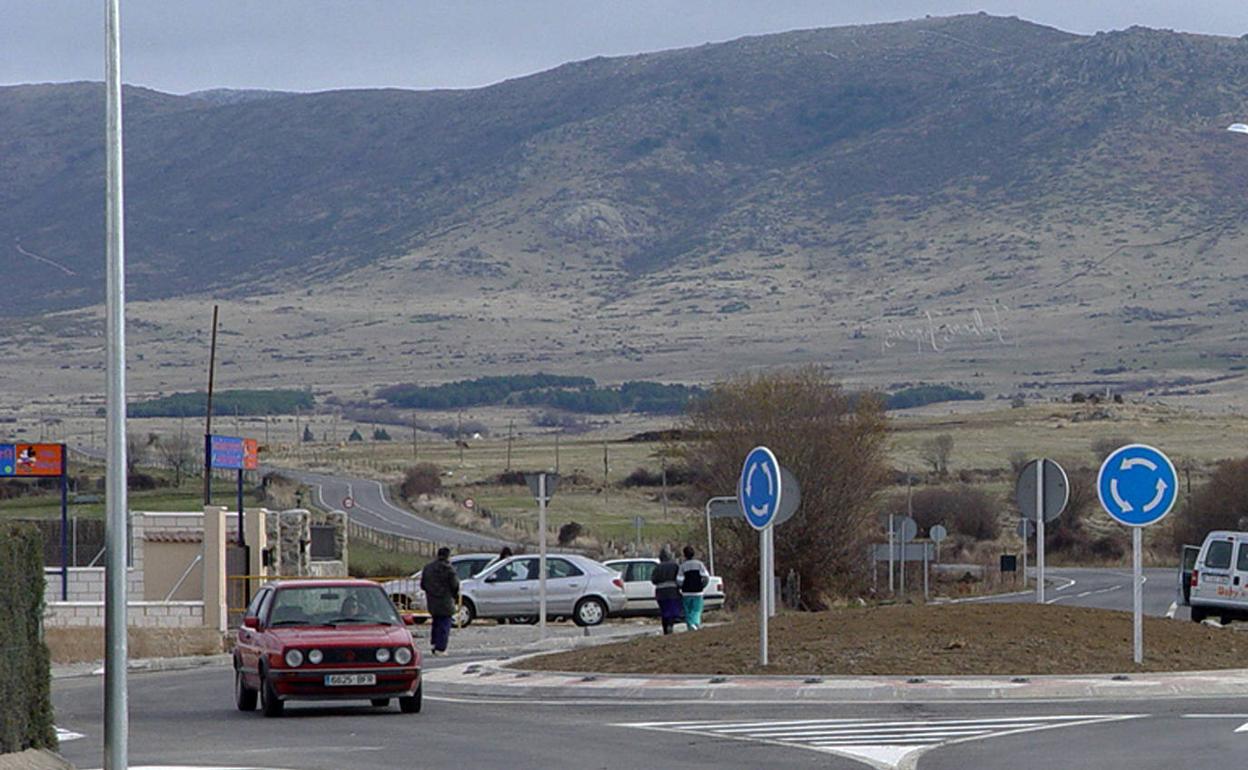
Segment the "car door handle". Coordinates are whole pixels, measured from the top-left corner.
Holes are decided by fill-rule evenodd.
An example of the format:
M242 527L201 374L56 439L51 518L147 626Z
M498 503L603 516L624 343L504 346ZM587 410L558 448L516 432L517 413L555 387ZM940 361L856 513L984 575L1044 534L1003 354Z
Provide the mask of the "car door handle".
M1233 578L1233 585L1237 585L1236 586L1240 585L1240 578L1241 577L1237 576Z

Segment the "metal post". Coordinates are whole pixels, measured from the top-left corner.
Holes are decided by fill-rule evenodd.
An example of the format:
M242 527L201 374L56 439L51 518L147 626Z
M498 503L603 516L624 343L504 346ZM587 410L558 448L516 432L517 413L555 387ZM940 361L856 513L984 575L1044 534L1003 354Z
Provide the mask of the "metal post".
M544 472L539 477L539 546L540 550L539 571L539 639L545 640L546 635L547 581L547 534L546 530L547 476Z
M126 435L124 215L123 182L122 101L120 21L120 0L106 0L106 219L107 241L106 319L107 359L106 417L107 423L105 585L105 637L104 770L126 770L128 765L127 640L127 536Z
M889 528L888 532L889 552L889 589L891 595L896 593L894 577L894 516L890 511L889 516Z
M776 572L775 563L774 534L774 524L767 527L766 531L767 537L767 579L768 613L769 617L774 617L777 613L777 606L775 586L776 584L775 576Z
M60 480L61 492L61 530L60 534L61 566L61 601L68 601L68 584L69 539L68 502L67 498L68 492L68 479L65 471L66 455L66 447L62 444L62 471Z
M900 597L904 600L906 596L906 569L905 571L907 552L907 541L903 538L900 543L899 583L900 593Z
M238 545L242 546L246 546L244 530L244 471L240 468L237 472L237 505L238 515L237 519L238 525Z
M1026 590L1027 582L1027 571L1029 544L1027 520L1024 518L1022 541L1022 575L1023 589Z
M924 587L924 600L926 603L929 599L929 571L928 548L928 544L925 542L923 551Z
M1042 457L1037 462L1036 490L1037 530L1037 558L1038 576L1036 592L1037 604L1043 604L1045 600L1045 587L1044 542L1045 534L1044 530L1045 520L1044 474L1046 460Z
M716 574L714 564L712 529L710 513L710 509L713 497L706 502L704 509L705 514L707 538L708 568L712 575Z
M766 596L766 530L759 532L760 566L759 599L760 625L760 666L768 666L768 618Z
M1134 662L1138 664L1143 664L1142 592L1142 566L1141 562L1142 540L1142 527L1133 527L1133 638Z

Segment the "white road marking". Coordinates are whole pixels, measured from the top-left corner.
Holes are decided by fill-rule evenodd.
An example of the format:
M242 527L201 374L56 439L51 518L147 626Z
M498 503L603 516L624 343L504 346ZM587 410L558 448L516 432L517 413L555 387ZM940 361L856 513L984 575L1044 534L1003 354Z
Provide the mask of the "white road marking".
M54 726L56 731L56 735L58 742L62 743L84 738L85 735L62 728L58 726Z
M717 737L813 750L850 758L881 770L895 770L914 767L920 754L942 745L1064 727L1099 724L1138 718L1144 715L1056 715L1052 716L969 719L895 720L857 719L831 719L622 723L614 726Z

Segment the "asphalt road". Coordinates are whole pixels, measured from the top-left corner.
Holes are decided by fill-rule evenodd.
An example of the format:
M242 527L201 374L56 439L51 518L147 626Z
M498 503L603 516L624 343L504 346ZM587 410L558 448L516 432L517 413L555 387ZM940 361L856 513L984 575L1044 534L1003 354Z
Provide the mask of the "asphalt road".
M1132 577L1131 569L1056 568L1046 570L1047 585L1045 600L1046 604L1058 604L1127 611L1133 610ZM1146 615L1173 617L1180 620L1190 620L1189 608L1176 606L1179 599L1177 570L1172 568L1149 568L1143 570L1143 610ZM1034 572L1028 571L1033 576L1032 589L1028 592L973 599L968 601L995 603L1002 602L1035 602Z
M901 767L921 770L1103 768L1218 770L1238 766L1248 747L1248 732L1235 732L1248 722L1248 699L1142 700L1133 701L827 704L718 702L597 702L446 699L428 692L423 713L414 716L363 705L293 703L283 719L234 710L228 666L179 672L135 673L130 678L130 764L139 765L197 765L317 770L473 767L505 767L511 770L548 770L552 768L818 768L840 770ZM102 765L102 678L57 679L52 690L58 726L84 736L62 743L62 754L81 769Z
M459 550L499 550L507 541L450 527L426 520L390 502L384 485L376 480L344 477L280 468L264 468L265 472L273 471L297 480L313 488L316 497L315 504L326 509L345 509L343 501L349 497L355 504L347 511L352 519L374 530L449 545Z

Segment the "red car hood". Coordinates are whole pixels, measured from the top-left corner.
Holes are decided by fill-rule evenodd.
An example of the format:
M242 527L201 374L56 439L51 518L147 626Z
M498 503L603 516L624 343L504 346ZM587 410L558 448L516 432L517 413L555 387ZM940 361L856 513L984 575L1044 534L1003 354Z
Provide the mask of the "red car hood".
M384 646L396 646L413 643L410 632L404 627L376 625L344 625L337 628L325 627L295 627L271 629L270 633L285 645Z

